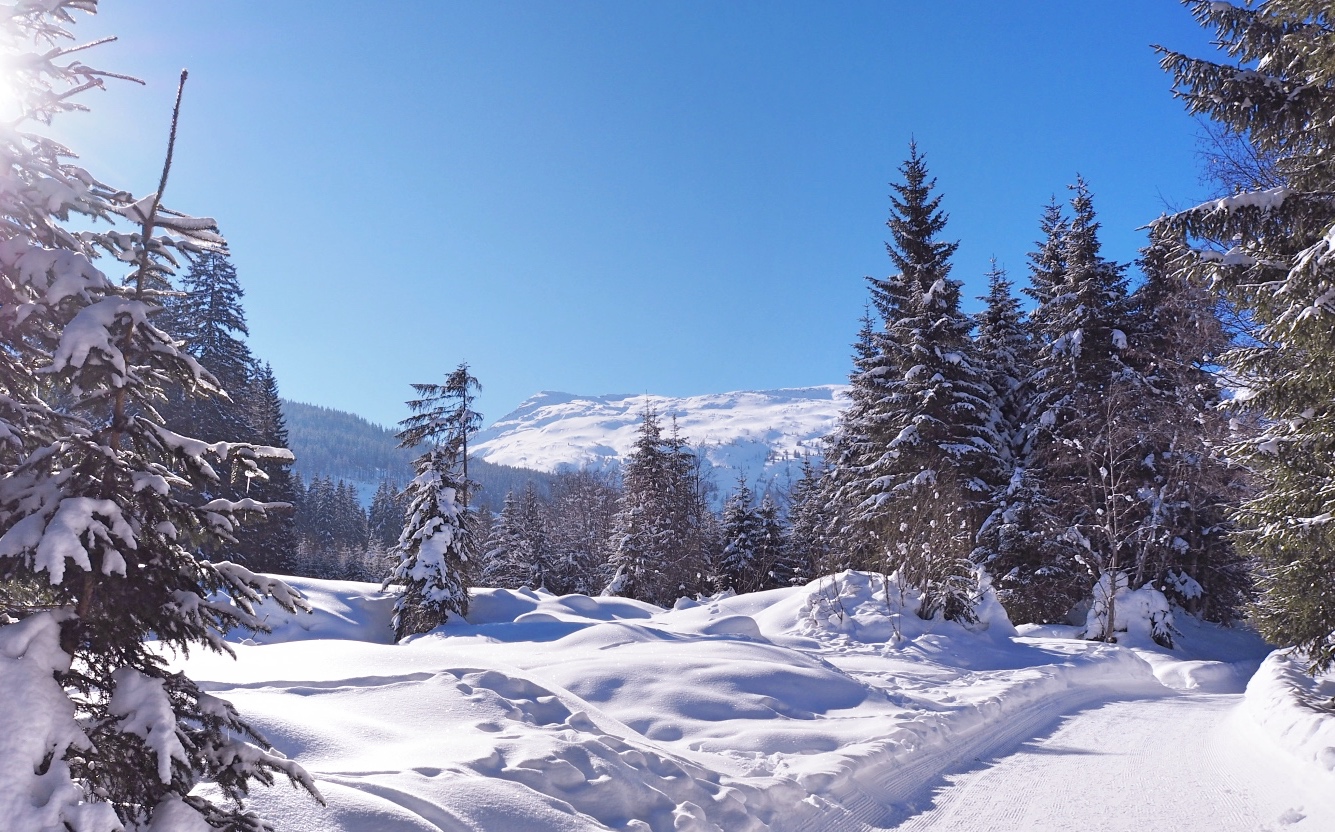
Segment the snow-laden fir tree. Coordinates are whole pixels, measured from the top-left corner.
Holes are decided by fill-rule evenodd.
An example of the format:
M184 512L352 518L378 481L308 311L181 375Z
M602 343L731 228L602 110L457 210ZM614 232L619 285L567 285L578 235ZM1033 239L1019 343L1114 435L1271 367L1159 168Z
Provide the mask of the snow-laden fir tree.
M808 564L789 550L788 543L790 537L788 527L781 514L780 507L768 490L762 497L757 509L759 532L756 549L758 561L764 570L764 580L761 589L769 589L804 584L814 577Z
M1097 221L1089 189L1081 179L1073 187L1072 216L1065 220L1048 207L1043 215L1045 238L1032 258L1032 294L1040 303L1030 318L1037 342L1035 368L1026 383L1029 391L1025 438L1017 465L1024 473L1012 476L1009 510L1031 534L1015 538L1010 552L989 562L999 590L1014 620L1058 621L1088 596L1099 573L1123 568L1123 550L1132 526L1129 516L1139 477L1135 427L1124 412L1142 393L1132 383L1121 353L1127 348L1128 307L1124 267L1101 257Z
M859 357L853 381L854 406L845 416L835 443L841 454L830 463L840 484L836 498L850 508L854 538L872 549L875 568L898 573L922 591L922 614L929 616L942 609L949 618L968 619L973 615L967 557L1002 464L994 397L976 360L971 336L973 321L960 310L960 283L950 277L950 259L958 244L939 239L948 221L922 155L911 144L909 159L899 168L905 181L894 184L888 252L898 271L890 280L872 282L873 302L883 319L883 331L874 333L868 358Z
M1163 66L1174 78L1175 90L1191 113L1208 118L1270 160L1276 187L1246 190L1161 219L1156 229L1190 247L1174 264L1185 277L1215 289L1244 312L1253 327L1244 343L1222 357L1245 395L1243 404L1263 421L1260 437L1237 444L1231 451L1256 471L1256 491L1238 513L1240 549L1260 560L1260 594L1253 619L1274 643L1297 645L1307 653L1314 671L1335 665L1335 414L1335 325L1335 73L1335 19L1328 3L1311 0L1274 0L1247 6L1218 2L1187 3L1201 25L1212 32L1231 60L1208 60L1164 50Z
M784 545L786 556L793 565L795 575L799 574L809 580L819 574L832 574L848 567L837 563L839 549L830 538L832 526L830 500L827 490L830 483L822 464L822 460L804 456L801 465L801 476L793 483L788 496L789 507L788 524Z
M740 478L736 490L725 503L721 520L723 547L716 567L714 580L716 591L731 590L739 594L758 590L764 585L766 568L762 563L760 551L761 523L754 501L754 493Z
M548 583L563 583L566 577L556 575L548 533L548 512L531 480L518 494L511 492L507 495L484 560L482 581L485 586L508 588L550 588Z
M614 525L608 560L609 581L602 594L626 596L662 605L671 605L677 598L708 589L707 581L712 569L712 551L717 537L715 519L707 507L704 477L697 459L675 428L665 437L658 416L647 406L635 445L623 467L623 488Z
M1004 475L991 484L995 486L1008 479L1021 450L1026 401L1024 382L1030 371L1035 357L1032 337L1019 301L1013 294L1013 286L1005 271L993 260L987 276L989 288L988 294L981 298L986 305L976 318L977 330L975 340L976 359L994 396L994 408L998 418L996 430L1001 464L995 470Z
M171 334L185 341L187 349L218 381L230 398L216 397L201 401L190 397L174 403L167 415L173 427L189 434L210 438L214 435L238 437L254 432L246 395L258 368L245 339L249 332L241 301L244 296L235 268L224 252L206 252L197 258L180 281L180 296L167 298L164 326Z
M468 484L466 472L467 439L479 426L482 417L471 407L480 385L463 362L447 378L444 384L413 384L418 397L407 402L413 414L401 422L400 447L424 449L414 462L415 476L405 490L407 510L403 529L395 549L399 562L386 584L402 584L405 589L396 604L393 623L396 639L430 630L446 621L450 614L465 615L468 607L468 592L477 563L473 534L473 519L467 504Z
M244 562L255 571L290 573L297 550L296 518L293 509L279 512L270 512L263 521L243 528L238 536L237 551ZM288 447L289 435L276 380L271 367L266 363L258 366L249 386L249 420L256 443L274 447ZM241 486L242 495L265 502L277 502L295 505L297 497L295 483L291 469L294 461L286 459L259 460L260 476L242 477L245 481Z
M194 554L203 546L233 538L241 515L271 508L255 500L208 499L221 464L251 471L262 458L291 458L286 450L241 442L204 442L168 430L157 408L170 385L202 397L221 395L219 382L156 323L173 269L185 259L225 248L212 221L183 216L161 205L174 146L176 113L158 191L140 199L105 185L71 161L71 152L28 128L76 108L79 91L102 86L106 74L82 64L81 47L66 47L75 13L96 10L94 0L48 0L11 4L0 18L0 38L11 53L5 76L22 112L0 135L0 264L4 350L4 469L0 474L0 600L10 623L0 627L5 656L54 671L39 700L0 703L30 713L43 756L3 769L32 781L0 784L0 791L32 789L34 814L7 814L6 828L109 832L123 828L211 828L254 832L268 827L240 803L251 787L282 774L316 794L311 780L299 766L278 754L227 704L167 667L165 655L200 648L229 652L222 635L233 626L264 628L253 607L266 594L291 611L303 601L286 586L231 563L207 561ZM41 587L40 606L26 606L10 588ZM97 266L122 263L130 271L114 281ZM66 226L72 214L81 218L78 233ZM45 408L43 401L59 401L59 414ZM99 232L98 219L121 225Z
M403 492L390 480L382 479L374 494L368 512L368 531L372 541L387 550L396 544L402 531L406 506Z
M1139 264L1144 281L1131 296L1131 329L1126 359L1135 371L1139 395L1122 416L1137 421L1143 447L1141 479L1134 497L1140 509L1131 560L1127 565L1128 585L1136 588L1149 584L1160 588L1183 609L1211 620L1227 622L1240 615L1251 593L1251 567L1234 546L1232 512L1246 495L1245 469L1229 460L1225 448L1232 439L1215 363L1230 341L1207 289L1172 267L1182 254L1179 244L1157 237L1141 253Z
M979 532L973 558L992 574L994 588L1007 609L1020 621L1035 617L1026 607L1028 599L1020 584L1024 565L1044 563L1044 551L1056 537L1056 524L1049 512L1051 505L1041 492L1041 472L1029 470L1025 447L1025 421L1031 389L1024 383L1031 372L1035 356L1033 334L1005 272L993 261L988 277L989 291L983 299L986 305L977 318L978 327L975 342L979 366L984 369L995 398L1002 465L998 468L999 477L992 484L990 511ZM1061 273L1060 236L1066 227L1059 211L1048 208L1043 218L1044 243L1033 256L1038 285L1049 288ZM1045 287L1039 296L1050 299L1052 293Z
M552 483L548 529L548 537L553 565L549 588L557 594L578 593L595 595L607 584L605 570L608 542L611 538L620 492L615 479L609 474L592 470L558 472Z

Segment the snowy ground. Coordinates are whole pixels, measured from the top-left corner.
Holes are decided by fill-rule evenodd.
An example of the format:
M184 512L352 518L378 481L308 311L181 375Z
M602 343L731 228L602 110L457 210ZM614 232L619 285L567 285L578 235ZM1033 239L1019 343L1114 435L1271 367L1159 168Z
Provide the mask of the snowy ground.
M896 592L888 604L878 581L853 572L810 585L663 610L628 600L481 589L469 618L398 646L387 642L390 598L368 584L293 580L318 609L311 617L274 613L275 633L237 644L239 660L197 655L185 663L190 674L233 702L284 751L311 770L330 806L325 810L284 787L256 794L255 804L283 829L394 832L413 830L631 830L1106 829L1335 830L1335 777L1322 763L1324 722L1285 748L1243 703L1242 690L1266 649L1247 634L1184 624L1178 651L1136 650L1081 641L1068 628L1030 628L1018 635L995 607L975 630L900 614ZM1263 691L1291 690L1292 681L1268 662Z

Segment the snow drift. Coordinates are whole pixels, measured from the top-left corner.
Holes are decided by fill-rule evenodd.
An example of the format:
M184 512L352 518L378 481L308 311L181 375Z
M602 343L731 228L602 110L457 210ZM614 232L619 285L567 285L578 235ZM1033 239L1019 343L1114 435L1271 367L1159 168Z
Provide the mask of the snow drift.
M1304 672L1302 663L1286 650L1279 650L1267 657L1246 688L1245 707L1250 716L1279 745L1299 758L1314 764L1325 773L1335 774L1335 672L1313 677Z
M1026 737L1064 712L1109 697L1169 694L1135 652L1114 646L1046 636L1018 637L998 607L985 607L983 620L971 629L944 620L922 621L912 613L918 599L877 576L845 572L798 588L681 602L671 611L626 599L489 589L476 590L470 616L398 645L384 643L393 596L367 584L292 579L318 610L309 617L272 618L273 634L236 643L239 662L203 655L190 658L185 669L209 690L233 702L281 751L303 762L330 803L326 810L286 789L258 791L256 807L290 830L758 830L865 828L896 817L895 801L917 790L953 760Z

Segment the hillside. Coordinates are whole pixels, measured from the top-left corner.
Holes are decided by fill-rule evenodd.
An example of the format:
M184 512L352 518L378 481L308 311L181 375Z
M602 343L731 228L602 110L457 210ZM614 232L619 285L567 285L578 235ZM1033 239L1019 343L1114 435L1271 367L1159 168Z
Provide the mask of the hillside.
M828 385L812 387L674 397L641 394L588 396L546 391L534 396L478 434L475 445L477 457L494 463L553 472L570 468L615 466L631 451L646 407L654 409L668 429L674 419L678 431L702 452L713 471L713 479L723 492L729 491L739 474L760 491L770 487L783 491L797 476L802 456L820 453L820 440L834 429L846 400L846 386Z
M318 405L282 400L289 431L289 444L296 457L295 471L308 481L317 476L347 480L357 486L364 502L368 502L379 482L387 478L401 486L412 477L412 452L399 448L394 431L354 414ZM508 491L520 489L531 480L545 493L549 478L544 473L476 459L470 465L469 475L482 486L474 495L478 504L498 509Z

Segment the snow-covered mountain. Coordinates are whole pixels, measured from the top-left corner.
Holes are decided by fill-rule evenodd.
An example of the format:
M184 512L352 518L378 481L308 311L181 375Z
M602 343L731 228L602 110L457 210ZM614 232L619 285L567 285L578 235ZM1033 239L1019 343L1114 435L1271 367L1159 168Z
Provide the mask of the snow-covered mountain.
M619 464L632 449L646 406L661 416L666 431L675 417L678 432L702 451L722 492L729 492L739 473L760 492L769 487L784 489L797 477L802 455L819 453L821 438L832 431L848 398L845 384L677 397L640 394L588 396L546 391L534 396L478 434L473 448L475 455L493 463L552 472L583 467L604 468Z

